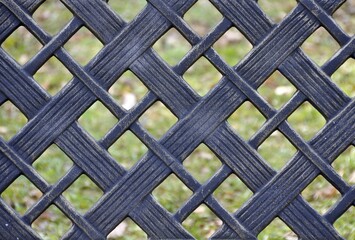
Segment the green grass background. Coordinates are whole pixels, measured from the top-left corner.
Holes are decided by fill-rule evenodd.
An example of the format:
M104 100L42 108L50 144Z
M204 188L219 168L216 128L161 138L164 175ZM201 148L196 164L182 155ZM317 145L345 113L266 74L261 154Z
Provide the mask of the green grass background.
M69 170L74 163L54 144L39 157L33 165L38 172L52 185ZM22 216L43 195L22 175L1 194L2 198ZM276 170L280 170L297 151L280 132L276 131L257 149L261 156ZM175 213L193 193L173 174L152 192L155 197L169 212ZM82 215L104 194L85 174L62 194ZM206 145L201 144L184 162L184 166L190 171L199 182L204 183L220 168L221 162ZM229 212L234 212L244 204L253 194L238 177L231 174L213 194ZM42 45L22 26L14 32L1 46L15 59L23 65L37 53ZM205 58L201 58L182 76L201 97L206 94L221 79L221 75ZM95 139L100 140L118 121L100 102L97 102L77 120ZM53 204L31 226L45 239L58 239L71 227L71 221ZM213 46L229 65L236 65L252 48L251 44L233 27ZM306 102L287 119L299 134L307 140L311 139L325 124L325 120L310 103ZM128 130L123 136L107 150L123 167L130 169L148 149ZM35 19L48 33L54 35L72 18L72 14L58 1L49 0L33 14ZM323 177L317 177L301 194L322 215L340 198L340 194ZM246 102L234 113L229 117L228 122L243 139L248 140L266 120L250 102ZM84 65L104 47L87 28L81 28L64 47L80 64ZM71 73L53 56L34 76L38 83L53 96L72 78ZM282 107L297 90L280 72L274 72L258 90L263 97L276 108ZM109 91L118 102L129 108L143 97L147 89L132 72L126 71ZM223 17L207 0L201 0L183 17L200 36L208 33ZM222 223L207 206L201 204L182 224L198 239L208 238ZM176 30L171 29L153 47L166 62L174 67L188 51L192 47ZM320 67L339 49L339 45L332 39L327 31L320 28L301 47ZM157 140L178 120L162 103L157 102L140 118L140 122ZM0 136L8 141L26 124L27 120L12 103L7 102L0 106ZM331 78L349 97L354 97L355 89L355 60L348 60ZM355 181L355 148L351 146L336 159L332 166L352 186ZM296 5L296 1L275 0L271 1L260 0L259 5L274 22L279 22ZM127 21L131 21L147 2L141 0L111 0L109 4L117 13ZM295 236L285 223L276 217L259 235L258 239L295 239ZM349 1L333 15L339 25L350 34L354 34L355 18L353 1ZM355 239L355 207L351 207L334 225L341 235L347 239ZM111 239L139 239L146 238L145 234L131 219L126 219L118 228L118 234Z

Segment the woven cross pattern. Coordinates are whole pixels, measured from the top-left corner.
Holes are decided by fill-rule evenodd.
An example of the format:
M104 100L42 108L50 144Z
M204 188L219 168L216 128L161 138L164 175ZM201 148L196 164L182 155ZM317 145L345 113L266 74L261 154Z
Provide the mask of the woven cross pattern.
M355 204L355 187L346 182L332 166L332 162L350 146L355 145L355 101L330 80L330 76L348 60L355 57L355 37L347 34L332 18L332 13L343 4L344 0L299 0L296 7L276 25L264 14L256 0L209 0L224 18L205 36L198 35L182 17L195 4L196 0L148 0L146 7L128 24L102 0L61 0L75 17L56 34L51 36L31 17L44 0L0 0L0 43L4 42L19 26L25 27L44 47L22 67L4 49L0 47L0 105L10 100L30 121L9 141L0 138L0 194L20 176L24 176L44 194L24 215L20 215L0 197L0 239L40 239L39 235L30 225L53 203L72 221L73 225L62 239L106 239L108 234L126 218L130 218L152 239L188 239L194 237L181 225L201 204L205 204L224 224L211 236L217 239L254 239L278 216L300 239L342 239L332 224ZM57 145L74 163L73 167L54 184L50 184L33 168L33 162L53 144ZM149 90L147 94L130 110L126 110L115 101L108 90L126 70L132 71ZM274 169L255 151L275 131L281 132L298 151L279 172ZM216 41L232 27L237 28L254 47L236 66L231 66L212 48ZM342 194L340 198L323 216L310 206L300 193L320 174ZM62 193L74 183L84 173L103 191L103 195L91 209L84 214L78 212ZM214 175L202 184L184 167L183 161L203 142L223 163ZM90 30L104 45L101 51L83 67L62 46L83 26ZM339 43L340 49L321 67L314 63L299 47L321 26ZM34 80L33 76L54 55L75 77L53 97ZM174 214L167 211L151 193L172 174L176 175L192 192L191 196ZM200 57L205 57L223 77L204 97L199 96L182 77ZM325 125L309 142L302 138L286 119L306 101L328 120ZM241 138L226 120L246 101L250 101L267 120L257 132L247 141ZM148 148L148 152L130 169L126 169L109 154L108 150L128 129ZM255 194L235 212L227 211L213 193L231 174L235 174ZM269 104L257 90L275 70L281 73L298 89L291 99L278 110ZM96 101L100 102L117 118L117 122L103 138L95 140L77 121ZM171 28L176 29L193 47L173 68L151 47ZM162 102L179 120L159 139L154 138L138 120L157 101Z

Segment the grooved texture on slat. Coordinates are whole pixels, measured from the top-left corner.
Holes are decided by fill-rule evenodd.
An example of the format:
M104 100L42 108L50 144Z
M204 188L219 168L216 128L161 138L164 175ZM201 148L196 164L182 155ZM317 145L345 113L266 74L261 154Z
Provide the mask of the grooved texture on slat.
M41 238L29 225L53 203L75 224L62 239L103 239L127 217L132 218L152 239L193 238L182 225L182 221L204 202L224 223L211 237L218 239L254 239L276 217L280 218L302 239L342 239L332 225L354 202L354 186L350 186L331 171L331 162L355 141L355 102L331 81L330 75L348 59L354 56L354 36L348 36L336 25L329 22L331 15L344 1L338 0L303 0L278 24L271 23L255 1L210 0L225 18L204 37L198 36L181 17L195 4L196 0L148 0L145 8L128 24L114 12L104 0L61 0L74 15L74 19L54 37L50 36L33 21L31 14L42 4L43 0L0 0L0 40L1 44L19 25L26 26L44 46L37 55L24 66L20 66L1 47L0 52L0 105L8 99L30 120L9 142L0 141L0 194L19 177L24 174L44 195L22 218L0 199L0 238L5 239L36 239ZM74 165L67 174L51 187L33 169L32 164L53 142L73 160ZM133 111L126 111L114 102L107 91L128 68L138 77L150 91ZM342 197L332 210L322 217L299 194L321 173L342 191ZM303 42L322 25L341 40L341 49L322 67L317 66L300 48ZM61 195L83 172L104 191L103 197L85 214L81 216ZM257 153L257 148L274 130L279 130L299 151L278 173ZM120 120L102 141L95 141L76 121L98 99ZM254 45L249 54L235 66L229 67L211 46L233 25ZM163 208L151 194L172 172L194 192L189 200L173 215ZM183 167L182 162L202 143L206 144L221 160L222 166L215 175L202 185ZM56 57L76 76L52 98L31 76L52 56ZM211 193L232 173L236 174L254 194L248 202L232 214L225 210ZM225 120L246 101L251 101L268 120L250 141L243 140ZM328 121L313 139L307 142L296 133L286 120L304 101L309 101ZM106 150L127 130L132 131L150 150L128 171L116 162ZM88 28L104 45L103 49L83 68L62 47L81 26ZM152 48L153 44L174 26L192 45L192 49L177 66L170 68ZM184 81L183 74L201 56L206 57L223 76L209 93L201 97ZM299 90L283 108L276 110L255 91L277 69ZM139 117L157 100L163 102L179 119L160 140L154 139L138 122Z

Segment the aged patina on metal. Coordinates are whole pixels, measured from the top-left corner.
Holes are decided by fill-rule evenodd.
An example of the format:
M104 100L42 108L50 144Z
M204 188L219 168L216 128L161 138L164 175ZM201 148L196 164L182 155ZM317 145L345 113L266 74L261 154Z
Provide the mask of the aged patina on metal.
M31 223L53 202L74 222L74 226L63 239L103 239L128 215L152 238L170 239L175 238L184 239L193 237L181 225L182 221L204 202L223 221L223 225L212 238L253 239L278 215L301 239L337 239L341 238L332 225L349 207L354 205L355 188L347 184L330 165L339 154L355 142L355 102L330 81L330 75L348 59L354 57L354 38L343 32L333 20L331 14L342 4L343 0L300 0L297 7L277 25L272 24L254 0L210 0L225 17L209 34L202 38L194 33L181 17L196 0L150 0L138 17L128 24L112 12L104 0L61 0L75 16L68 26L52 38L31 19L31 14L44 1L40 0L0 0L0 42L4 41L19 25L25 26L45 46L23 69L0 48L0 102L11 101L31 120L9 143L0 138L0 193L22 173L45 194L29 212L20 218L0 197L0 239L38 239L39 235L31 228ZM99 143L88 137L76 121L95 100L100 100L119 119L119 123L105 140ZM75 162L74 167L58 182L51 187L43 180L31 165L42 152L54 142ZM127 68L135 73L150 91L133 111L127 112L114 102L107 90ZM280 130L299 151L280 172L273 171L254 150L276 129ZM181 160L188 156L202 141L218 155L224 166L206 184L200 185L182 165ZM75 211L61 194L83 172L104 190L104 195L96 205L83 216ZM195 193L174 216L168 212L149 194L173 171ZM246 100L252 102L269 120L248 143L238 137L226 122L227 117ZM128 128L135 133L150 150L131 170L125 171L107 152L108 147ZM287 117L305 101L312 103L327 119L327 124L311 142L304 141L286 122ZM203 54L224 76L211 92L202 98L192 91L182 77L183 73ZM233 67L228 66L211 46L232 26L237 27L255 47L242 62ZM74 61L62 46L83 25L90 29L105 45L102 51L84 68ZM243 207L233 214L226 211L212 194L219 184L233 171L255 194ZM54 54L76 77L54 97L50 97L31 76ZM328 30L342 47L322 68L315 65L298 47L321 25ZM145 131L136 119L157 100L162 101L180 120L158 142ZM341 199L323 216L314 210L299 194L320 173L342 194ZM150 48L171 27L176 28L194 47L173 70ZM274 109L255 90L277 69L299 89L291 100L279 110Z

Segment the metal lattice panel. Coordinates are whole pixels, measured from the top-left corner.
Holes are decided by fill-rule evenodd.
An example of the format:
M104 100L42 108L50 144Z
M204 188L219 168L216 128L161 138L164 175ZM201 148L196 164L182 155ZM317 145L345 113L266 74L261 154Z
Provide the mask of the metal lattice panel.
M122 221L129 215L151 238L193 238L181 223L203 202L223 221L223 226L211 237L226 239L253 239L276 217L280 217L301 239L337 239L341 238L332 225L347 209L355 204L355 187L347 184L330 165L345 149L355 143L355 102L331 81L330 77L347 59L355 57L355 36L348 36L330 16L345 1L341 0L300 0L296 8L278 24L271 23L254 0L210 0L225 18L203 38L197 35L181 17L194 4L196 0L148 0L147 5L132 22L126 23L110 9L107 3L101 0L61 0L75 17L57 34L51 37L32 19L31 14L42 4L43 0L0 0L0 42L4 41L19 25L25 26L44 46L26 65L20 66L1 47L0 52L0 103L10 100L31 120L8 143L0 137L0 194L20 175L25 175L44 195L24 216L18 216L0 197L0 239L39 239L31 224L52 202L75 224L63 239L104 239ZM73 160L74 165L66 175L53 185L49 185L31 165L54 142ZM84 172L104 191L103 197L82 217L61 194ZM150 89L136 107L129 112L120 107L107 91L128 68ZM262 159L256 150L269 135L278 129L299 151L278 173ZM103 139L95 142L76 121L96 100L100 101L120 120ZM132 131L149 149L148 153L128 172L112 158L107 150L126 130ZM236 66L230 67L211 46L233 25L254 45L249 54ZM181 77L201 56L205 56L224 77L205 97L198 96ZM223 164L213 177L202 185L186 170L181 162L201 144L205 144L216 154ZM299 47L314 31L323 26L342 47L322 68L313 63ZM171 214L158 204L151 194L172 172L194 193L175 214ZM235 173L255 195L235 213L230 214L211 193L231 174ZM320 173L342 194L341 198L325 215L321 215L308 204L300 194ZM52 56L56 56L75 77L53 98L31 77ZM246 101L250 101L268 120L248 142L239 137L225 120ZM306 141L285 121L304 101L309 101L327 120L326 124L312 140ZM104 48L84 67L80 66L62 46L84 25L104 44ZM162 35L172 27L177 29L193 47L173 69L167 65L151 47ZM180 119L159 141L152 137L137 119L159 99ZM255 90L277 69L298 89L295 94L279 111L273 107Z

